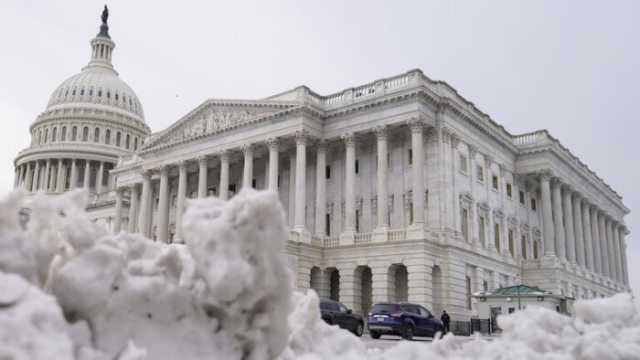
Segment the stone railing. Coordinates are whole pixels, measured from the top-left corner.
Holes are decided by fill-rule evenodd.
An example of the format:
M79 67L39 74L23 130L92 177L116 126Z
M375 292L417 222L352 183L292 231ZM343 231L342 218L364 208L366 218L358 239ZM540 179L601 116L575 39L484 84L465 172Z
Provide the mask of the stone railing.
M534 132L520 135L514 137L513 140L514 145L519 146L528 146L537 145L543 143L547 138L547 132L544 130Z
M322 247L323 245L323 237L318 235L312 235L311 238L311 243L312 245Z
M406 240L407 236L407 234L406 229L396 229L392 230L387 231L387 240L390 241L401 241Z
M339 245L339 237L337 236L333 236L331 237L325 237L324 240L324 247L329 248L338 247Z
M371 243L373 235L373 233L356 233L354 239L354 241L356 245L359 244Z
M420 70L414 70L403 74L389 78L380 80L354 88L347 89L341 92L325 96L323 96L313 93L309 93L309 98L310 102L331 108L351 104L359 100L375 96L380 96L397 89L405 88L413 83L417 84L422 77Z

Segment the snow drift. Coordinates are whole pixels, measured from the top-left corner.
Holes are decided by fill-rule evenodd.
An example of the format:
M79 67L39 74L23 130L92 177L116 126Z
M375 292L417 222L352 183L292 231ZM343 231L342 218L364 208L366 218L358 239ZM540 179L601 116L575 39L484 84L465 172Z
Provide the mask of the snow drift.
M134 234L123 233L113 236L89 220L84 210L87 196L84 191L75 191L57 197L12 193L0 203L0 359L103 359L130 360L153 359L309 359L467 359L640 359L640 319L629 294L577 303L575 319L534 307L499 319L504 335L493 341L447 336L430 344L404 342L385 352L367 351L362 341L349 333L328 325L320 319L317 296L314 292L294 293L291 287L292 279L282 254L287 236L282 207L273 193L244 190L228 202L212 198L191 201L183 220L185 245L160 244Z

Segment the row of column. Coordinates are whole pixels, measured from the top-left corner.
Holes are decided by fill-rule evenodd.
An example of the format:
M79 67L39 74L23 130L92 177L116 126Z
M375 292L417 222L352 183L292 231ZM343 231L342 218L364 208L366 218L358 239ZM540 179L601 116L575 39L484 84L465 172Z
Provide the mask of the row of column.
M91 160L67 159L59 158L61 159L48 159L44 161L35 161L29 162L19 165L16 169L16 175L14 184L14 188L22 188L31 192L41 191L61 193L68 189L74 189L78 187L79 171L84 171L83 182L82 187L89 188L91 184ZM105 181L105 171L110 163L100 161L98 164L98 170L95 179L95 188L97 193L101 193L105 189L104 185ZM80 163L84 163L81 170Z
M139 209L131 206L129 219L138 218L138 230L147 237L151 236L152 213L151 208L152 197L151 178L153 172L159 173L158 240L168 241L169 213L169 194L168 177L169 167L177 165L166 165L143 173ZM307 148L311 139L306 132L298 132L294 134L295 144L295 167L292 230L302 233L308 233L305 219ZM423 122L417 118L408 123L411 130L411 142L414 156L412 168L414 227L424 226L424 195L425 191L424 178ZM352 242L356 231L355 214L356 136L352 133L342 135L341 139L345 147L345 221L341 241L347 243ZM388 230L387 180L388 166L387 167L388 127L380 127L376 129L378 159L377 180L378 187L377 202L377 229ZM326 140L318 140L316 148L316 207L315 236L325 236L326 192L326 178L325 173L327 145ZM229 149L216 154L192 160L198 162L198 197L206 197L207 191L208 158L217 157L220 162L219 197L224 200L228 199L229 176ZM268 159L267 182L269 190L277 191L280 142L276 137L265 140L268 151ZM176 239L181 240L180 225L186 194L187 163L183 161L177 164L179 174L177 200L178 216L176 216ZM242 187L252 187L254 145L242 146L243 158ZM137 193L138 183L129 190L133 195ZM135 231L136 225L130 220L130 231Z
M628 275L626 257L626 247L625 243L626 227L612 218L568 185L562 183L560 179L552 177L551 173L543 173L540 177L542 198L544 235L545 255L558 257L619 282L628 284Z

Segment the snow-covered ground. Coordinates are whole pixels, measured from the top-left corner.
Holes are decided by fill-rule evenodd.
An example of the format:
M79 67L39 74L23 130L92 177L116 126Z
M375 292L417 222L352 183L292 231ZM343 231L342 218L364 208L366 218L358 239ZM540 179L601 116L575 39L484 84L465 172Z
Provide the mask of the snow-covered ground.
M79 190L55 198L14 193L0 202L0 359L116 359L120 360L159 359L309 359L387 360L405 359L640 359L640 318L628 294L577 303L575 319L534 307L499 319L503 334L492 341L448 335L441 340L412 342L388 340L372 342L326 324L320 318L317 295L311 291L305 293L293 292L290 275L282 252L287 236L283 211L274 193L245 190L227 202L212 198L191 201L183 221L186 245L165 245L131 234L110 235L89 220L84 211L87 194ZM29 209L28 217L22 209Z

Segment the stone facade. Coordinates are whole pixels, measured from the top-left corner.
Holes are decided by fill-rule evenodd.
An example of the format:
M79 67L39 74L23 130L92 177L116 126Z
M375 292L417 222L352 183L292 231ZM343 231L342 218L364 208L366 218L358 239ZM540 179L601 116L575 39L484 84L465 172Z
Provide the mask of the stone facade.
M576 298L591 298L628 290L624 217L629 211L618 194L545 130L522 135L510 134L444 82L431 80L419 70L412 71L326 96L319 95L304 86L260 100L209 99L168 128L146 137L140 148L119 155L116 167L109 172L114 179L112 205L115 214L113 230L135 231L162 242L181 242L181 216L188 198L215 196L227 199L244 187L278 191L291 229L287 252L298 288L314 288L323 296L336 299L365 314L375 301L410 301L420 303L437 312L445 308L454 318L466 319L475 313L472 293L522 282ZM28 183L21 156L16 168L17 185Z

